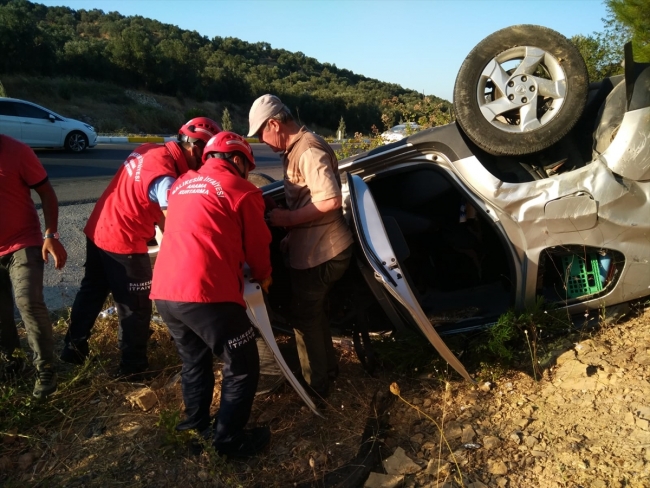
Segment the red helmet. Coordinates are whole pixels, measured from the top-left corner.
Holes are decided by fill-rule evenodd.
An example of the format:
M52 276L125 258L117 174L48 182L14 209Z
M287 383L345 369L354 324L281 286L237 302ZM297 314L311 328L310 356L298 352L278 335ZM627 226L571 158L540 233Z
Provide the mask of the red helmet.
M183 141L194 142L198 139L206 143L215 135L221 132L220 126L214 121L206 117L195 117L187 122L179 129L179 133L178 135L179 141Z
M245 156L249 163L249 170L253 171L256 167L252 148L249 143L241 136L232 132L220 132L209 140L203 152L203 160L204 164L210 153L229 153L237 151Z

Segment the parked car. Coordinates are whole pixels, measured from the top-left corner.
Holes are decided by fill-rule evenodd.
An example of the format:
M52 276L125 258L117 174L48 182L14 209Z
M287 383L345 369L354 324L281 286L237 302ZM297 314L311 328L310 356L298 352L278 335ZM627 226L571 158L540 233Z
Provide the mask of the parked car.
M560 34L538 25L507 27L485 38L466 58L455 81L454 104L457 122L428 129L340 162L346 214L357 239L356 263L335 286L329 305L331 319L337 328L352 330L361 360L368 349L360 323L380 323L396 329L417 328L464 378L472 378L439 336L492 326L508 309L522 310L542 296L551 305L564 308L569 315L580 315L650 295L650 63L634 63L630 45L625 50L625 74L589 84L584 61L572 44ZM289 319L290 282L279 245L286 231L273 227L272 257L274 282L267 301L268 319L276 329L291 330ZM284 205L284 185L279 181L263 186L264 196Z
M70 152L79 153L90 147L94 147L97 142L97 135L94 128L88 124L77 120L64 117L50 110L29 101L9 98L0 98L0 133L10 136L25 143L34 148L64 148Z
M381 134L381 138L383 139L386 144L398 141L408 136L417 132L423 128L414 122L407 122L405 123L396 125L388 130Z

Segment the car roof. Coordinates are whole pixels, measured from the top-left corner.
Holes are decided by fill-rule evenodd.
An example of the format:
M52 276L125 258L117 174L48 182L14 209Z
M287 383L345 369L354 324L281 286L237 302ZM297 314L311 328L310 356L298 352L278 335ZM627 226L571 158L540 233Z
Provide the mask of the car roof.
M54 115L63 119L67 119L67 117L65 117L57 113L52 110L33 102L25 100L13 98L5 97L0 97L0 102L6 101L15 102L25 103L29 104L46 111Z
M392 127L391 126L391 130L398 129L403 129L407 127L407 126L415 128L420 127L417 123L413 122L407 122L405 123L396 125Z

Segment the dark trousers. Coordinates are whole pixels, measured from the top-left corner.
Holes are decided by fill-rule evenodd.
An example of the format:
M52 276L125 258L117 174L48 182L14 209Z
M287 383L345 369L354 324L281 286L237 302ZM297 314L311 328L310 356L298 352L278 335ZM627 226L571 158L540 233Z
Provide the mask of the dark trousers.
M85 274L72 307L71 322L65 338L66 347L75 348L84 355L88 353L88 340L95 322L110 292L112 292L119 320L118 342L122 355L122 367L127 370L138 371L147 367L147 342L150 335L150 326L152 303L149 297L152 277L152 269L148 254L133 254L129 255L112 253L98 248L91 240L87 238L85 270Z
M259 357L255 339L255 331L242 306L234 303L188 303L160 300L156 300L156 307L164 320L173 338L182 362L181 380L185 411L187 418L183 423L185 427L204 431L210 424L210 410L215 382L213 367L213 353L223 361L221 399L214 432L214 443L227 443L244 428L249 418L259 378Z
M340 279L348 268L352 254L352 245L349 248L330 260L312 268L306 269L291 269L292 295L291 312L303 377L307 383L314 391L322 396L326 396L328 392L328 373L334 373L338 368L337 361L332 340L329 321L325 308L326 297L334 283Z
M19 339L14 317L14 305L12 293L12 284L15 297L15 302L25 325L29 344L34 353L34 364L39 371L44 366L53 364L53 338L52 325L43 295L43 282L44 264L41 247L36 246L22 249L0 257L0 352L10 356L15 349L20 347Z

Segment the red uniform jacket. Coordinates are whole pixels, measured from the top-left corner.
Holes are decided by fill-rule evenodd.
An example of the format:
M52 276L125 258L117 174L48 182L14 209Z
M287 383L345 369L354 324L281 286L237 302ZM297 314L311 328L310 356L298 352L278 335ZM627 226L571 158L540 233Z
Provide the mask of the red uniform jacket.
M140 146L128 157L98 201L84 230L85 234L100 248L107 251L120 254L147 253L147 243L155 233L154 225L162 215L162 211L157 203L151 202L148 195L149 186L157 177L164 176L176 177L187 170L187 163L181 149L176 142L169 142L164 145L146 144Z
M190 171L178 179L171 189L164 235L154 269L151 298L182 302L233 302L245 306L243 298L243 263L247 263L251 269L253 279L261 280L271 275L270 250L271 234L264 220L264 203L261 191L235 173L233 166L225 160L211 158L197 171Z

